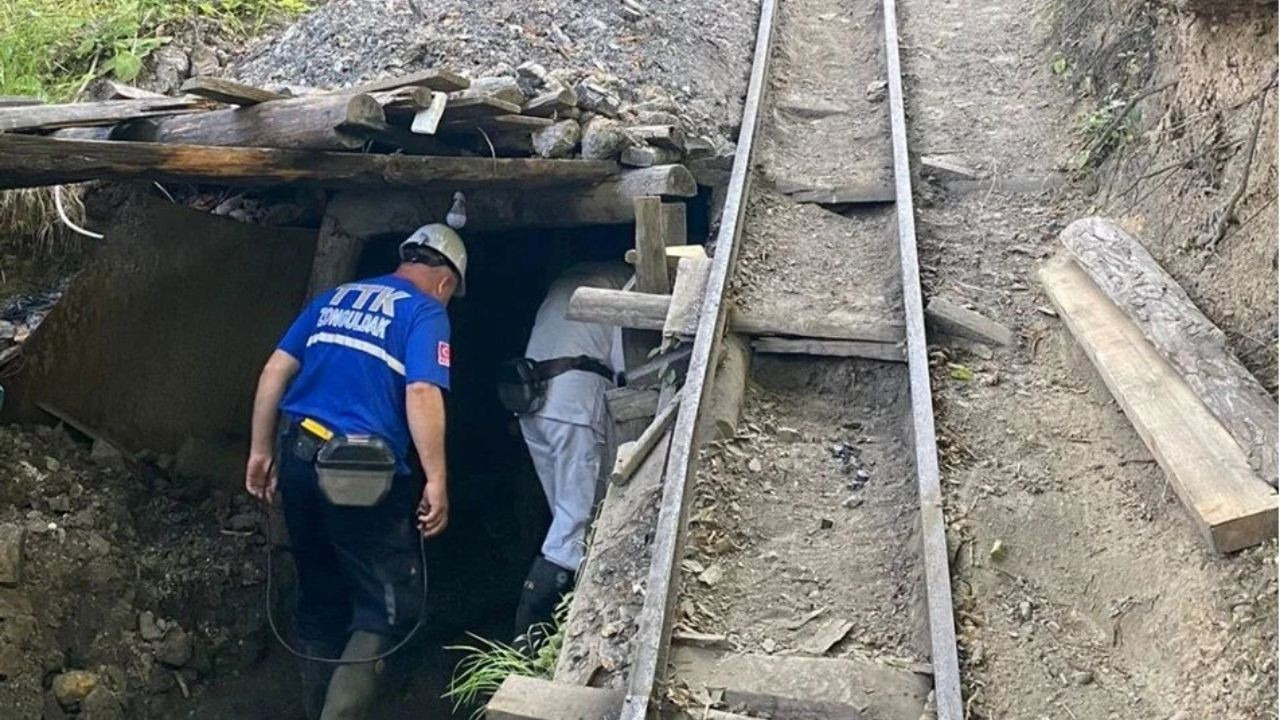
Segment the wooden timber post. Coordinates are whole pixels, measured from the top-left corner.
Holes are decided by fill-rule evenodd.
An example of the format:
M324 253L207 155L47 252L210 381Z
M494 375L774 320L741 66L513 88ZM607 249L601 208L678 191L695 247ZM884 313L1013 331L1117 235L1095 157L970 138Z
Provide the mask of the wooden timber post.
M345 232L334 215L326 210L318 235L306 297L307 302L323 291L352 280L356 273L363 246L363 239Z
M636 266L636 291L653 294L669 294L672 290L665 257L664 220L661 200L656 196L639 197L634 200L636 224L635 242L637 254Z

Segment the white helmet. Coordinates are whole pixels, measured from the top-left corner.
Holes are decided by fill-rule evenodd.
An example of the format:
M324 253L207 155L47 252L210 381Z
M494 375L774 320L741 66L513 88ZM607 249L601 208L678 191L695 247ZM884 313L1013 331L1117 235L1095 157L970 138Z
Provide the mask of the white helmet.
M439 253L452 267L459 277L459 286L455 294L460 297L465 295L466 284L465 277L467 262L467 252L462 239L457 232L445 224L433 223L421 227L399 245L399 256L402 262L407 260L409 250L421 247L429 248Z

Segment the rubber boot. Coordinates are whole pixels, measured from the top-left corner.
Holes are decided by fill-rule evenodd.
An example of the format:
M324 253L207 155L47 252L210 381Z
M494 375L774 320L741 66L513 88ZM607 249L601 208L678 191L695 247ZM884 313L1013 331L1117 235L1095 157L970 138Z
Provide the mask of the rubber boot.
M366 720L378 695L378 681L381 674L382 661L342 665L337 667L329 683L328 690L320 720ZM384 652L389 645L388 637L372 633L357 630L351 636L342 654L342 660L357 660L374 656Z
M553 622L555 610L565 594L573 588L574 573L551 562L540 555L533 563L524 584L516 613L515 624L515 646L527 655L531 653L538 635L545 634L547 625Z
M335 667L331 664L302 660L301 665L301 675L304 711L307 720L319 720L328 686ZM298 649L304 654L324 658L337 658L343 649L341 640L313 641L300 641Z

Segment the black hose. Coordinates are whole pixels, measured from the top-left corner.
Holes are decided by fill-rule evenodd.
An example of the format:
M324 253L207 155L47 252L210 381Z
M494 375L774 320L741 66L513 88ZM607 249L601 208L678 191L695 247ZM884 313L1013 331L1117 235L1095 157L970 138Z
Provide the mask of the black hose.
M427 567L425 547L425 537L419 532L419 546L422 575L422 595L418 618L412 629L395 645L382 653L366 658L355 659L327 658L311 655L298 650L289 644L278 629L271 607L273 579L273 543L269 505L264 510L266 545L266 586L264 607L270 628L277 641L292 655L302 660L338 666L371 663L386 659L400 650L408 644L425 623L428 596Z

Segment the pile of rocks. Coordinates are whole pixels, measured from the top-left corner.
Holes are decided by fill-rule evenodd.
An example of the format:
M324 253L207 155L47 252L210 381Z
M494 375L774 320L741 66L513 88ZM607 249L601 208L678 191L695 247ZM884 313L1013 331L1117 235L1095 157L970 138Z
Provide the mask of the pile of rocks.
M256 524L240 519L252 510L239 493L208 493L203 499L176 499L162 477L149 467L128 467L118 455L100 452L95 456L61 429L0 428L0 633L0 704L6 717L80 718L86 720L169 716L204 693L211 680L250 667L267 648L262 601L262 537Z

